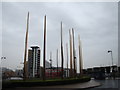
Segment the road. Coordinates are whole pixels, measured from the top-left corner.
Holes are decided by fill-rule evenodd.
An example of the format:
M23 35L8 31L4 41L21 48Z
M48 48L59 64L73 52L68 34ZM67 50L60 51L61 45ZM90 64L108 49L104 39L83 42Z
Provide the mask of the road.
M87 90L98 90L103 89L107 90L107 89L111 90L115 89L113 90L120 90L120 79L107 79L105 80L94 80L96 81L102 84L100 85L102 86L100 86L93 88Z

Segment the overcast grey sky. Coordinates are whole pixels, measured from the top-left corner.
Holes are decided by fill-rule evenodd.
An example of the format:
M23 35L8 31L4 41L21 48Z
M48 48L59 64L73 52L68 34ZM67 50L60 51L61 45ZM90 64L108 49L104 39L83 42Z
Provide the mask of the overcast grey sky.
M90 2L64 3L51 2L49 3L36 2L18 3L10 2L12 3L3 3L2 8L2 52L3 56L6 56L6 60L2 61L2 66L3 66L14 69L18 67L16 66L22 67L23 65L19 63L23 62L24 50L24 43L25 37L27 12L29 11L30 13L29 35L28 45L29 49L31 45L36 45L40 46L41 50L41 62L43 59L43 29L43 25L44 15L47 15L47 60L49 60L49 54L51 50L52 52L53 65L57 64L56 63L56 50L58 47L59 51L59 55L60 53L60 23L62 20L63 24L63 32L64 56L65 62L64 62L66 65L66 43L70 44L69 43L69 29L74 28L75 32L75 44L77 59L77 63L78 61L78 34L80 34L80 38L82 43L83 59L84 68L86 68L96 66L100 66L111 65L111 58L110 54L107 53L108 50L112 50L113 54L114 64L118 64L118 3L116 2ZM59 66L61 63L60 54L59 56Z

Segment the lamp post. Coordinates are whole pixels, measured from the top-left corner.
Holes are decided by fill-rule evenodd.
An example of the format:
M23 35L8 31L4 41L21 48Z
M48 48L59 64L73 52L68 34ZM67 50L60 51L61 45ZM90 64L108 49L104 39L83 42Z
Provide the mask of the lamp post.
M1 64L2 64L1 61L2 63L2 60L6 60L6 57L4 56L2 57L1 57L0 65L3 66Z
M112 50L108 50L108 53L112 53L111 54L112 65L113 67L113 57Z
M108 50L108 53L111 53L112 65L112 76L115 80L115 70L113 64L113 57L112 50Z
M6 57L2 56L4 57L1 57L1 59L0 63L3 64L1 62L3 61L1 60L6 60Z

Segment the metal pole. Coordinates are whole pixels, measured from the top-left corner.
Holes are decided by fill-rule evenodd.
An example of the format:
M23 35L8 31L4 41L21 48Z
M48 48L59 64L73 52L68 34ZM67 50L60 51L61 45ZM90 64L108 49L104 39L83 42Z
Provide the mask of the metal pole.
M44 43L43 47L44 45L43 50L43 80L47 79L46 78L45 71L45 66L46 54L46 16L45 14L44 21Z
M57 62L57 78L58 76L58 48L57 50L56 58Z
M75 62L75 68L76 72L75 70L76 74L74 75L77 75L77 59L76 54L76 50L74 50L75 52L74 51L75 55L75 58L74 56Z
M51 73L51 78L52 76L52 52L50 52L50 61Z
M78 41L79 45L78 43L79 47L79 66L80 70L79 68L80 72L80 76L81 75L83 74L82 69L83 69L82 56L81 44L80 39L80 35L78 35Z
M112 50L108 50L108 53L112 53L111 54L112 65L113 67L113 59Z
M76 66L75 61L76 63L75 58L75 52L74 39L74 29L72 27L72 39L73 37L72 41L73 39L72 45L73 43L73 56L74 68L74 78L76 75Z
M26 80L27 76L27 67L26 63L27 55L27 51L28 39L28 35L29 23L29 13L28 11L27 22L26 34L25 41L25 46L24 59L24 71L23 76L24 74L24 80Z
M62 58L61 62L62 72L61 76L62 74L61 78L63 79L63 64L64 60L63 55L63 47L62 42L63 44L62 39L62 21L61 24L61 60Z
M113 55L111 50L111 54L112 64L113 67Z
M68 44L66 42L66 48L67 60L67 78L68 76Z
M80 51L80 36L78 34L78 42L79 54L79 69L80 71L79 71L81 75L81 62L80 56L81 58Z
M81 58L80 56L81 60L81 75L83 74L83 70L82 72L83 68L83 63L82 50L82 44L80 40L80 52Z
M71 31L69 29L69 33L70 43L70 77L74 76L71 74L73 74L72 71L72 43L71 38L72 40Z

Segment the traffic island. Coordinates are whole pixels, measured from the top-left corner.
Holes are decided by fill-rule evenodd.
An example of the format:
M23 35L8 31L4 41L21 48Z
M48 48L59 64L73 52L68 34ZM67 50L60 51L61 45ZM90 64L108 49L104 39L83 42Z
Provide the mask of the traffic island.
M22 80L16 80L12 81L14 80L8 81L3 81L2 86L3 90L4 88L8 88L23 87L29 87L42 86L46 86L61 85L65 85L69 84L80 83L87 82L91 80L91 78L87 76L84 76L79 78L75 78L61 79L48 80L42 81L44 80L24 80L26 81Z

